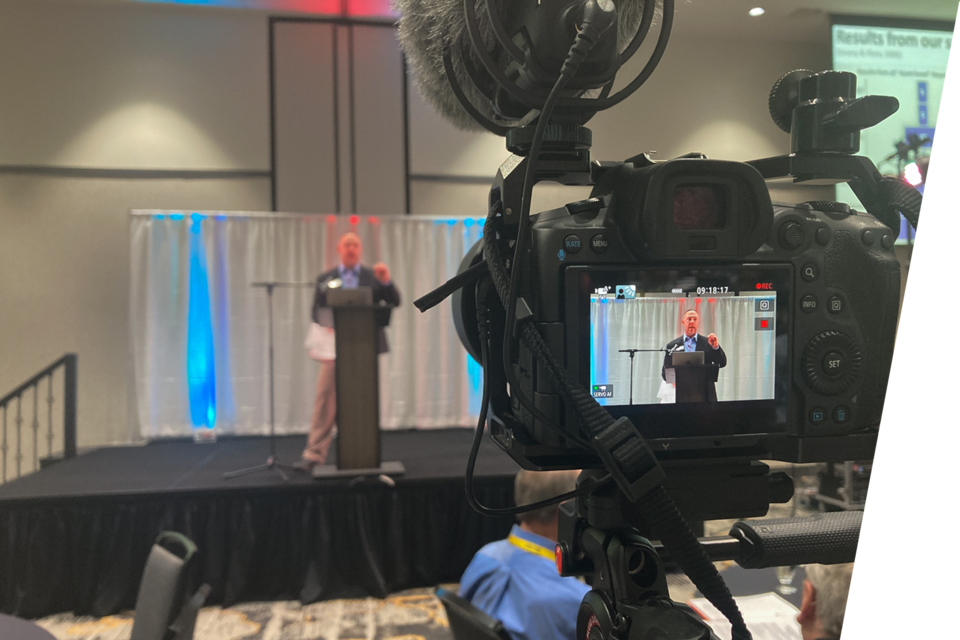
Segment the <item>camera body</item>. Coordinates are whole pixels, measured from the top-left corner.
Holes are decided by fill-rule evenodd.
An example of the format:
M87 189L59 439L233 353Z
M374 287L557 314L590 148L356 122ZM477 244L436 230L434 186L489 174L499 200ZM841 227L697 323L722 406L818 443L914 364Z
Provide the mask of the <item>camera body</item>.
M532 224L530 248L518 289L553 356L563 364L570 378L583 383L614 417L628 416L662 461L774 459L797 462L872 458L892 356L900 295L900 264L893 250L896 234L875 218L838 203L773 204L761 173L749 164L689 157L659 163L641 155L626 162L592 166L593 191L589 199L536 215ZM523 466L541 469L600 466L594 454L540 423L493 378L491 432L496 441ZM725 363L705 372L715 393L708 401L682 402L671 373L673 352L692 350L676 345L685 330L681 320L691 310L697 310L701 340L708 332L716 336ZM518 385L535 406L574 438L580 424L526 345L518 343L512 365ZM717 360L703 340L697 348Z

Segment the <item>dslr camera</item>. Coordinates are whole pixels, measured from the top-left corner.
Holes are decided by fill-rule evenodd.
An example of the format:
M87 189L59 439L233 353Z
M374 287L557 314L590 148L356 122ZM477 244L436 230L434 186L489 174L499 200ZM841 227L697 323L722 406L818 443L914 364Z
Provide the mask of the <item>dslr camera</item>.
M614 106L638 88L656 67L668 40L673 18L673 0L663 0L659 36L648 63L632 82L612 95L612 74L640 47L654 19L654 1L631 13L631 3L594 0L520 3L527 12L507 11L501 3L465 1L462 7L470 48L451 38L438 50L447 82L466 113L484 128L505 137L510 155L493 180L483 238L466 254L457 277L415 303L422 312L453 292L454 323L465 348L484 368L484 398L465 478L468 502L484 514L503 515L544 505L494 510L478 504L471 483L485 424L498 445L527 469L582 468L577 491L553 499L562 504L556 562L561 575L592 575L594 588L581 603L577 625L579 638L714 637L668 599L664 566L675 562L731 623L733 638L751 637L734 600L710 560L734 559L745 568L852 561L859 532L860 514L738 522L727 538L699 540L685 522L765 515L771 502L787 502L793 495L793 481L784 473L772 473L763 460L818 462L873 458L890 367L899 307L900 266L894 250L902 213L916 228L920 195L896 179L882 177L870 160L857 156L861 132L897 111L898 101L884 96L857 97L853 73L794 71L779 79L768 98L772 118L791 138L791 154L746 163L711 160L698 153L660 163L643 154L614 164L591 161L591 133L583 126L597 111ZM773 203L766 183L779 178L814 185L848 182L866 211L835 202ZM590 198L531 215L533 185L541 181L592 187ZM626 24L637 31L629 41L616 30Z
M750 163L710 160L698 154L657 163L644 154L619 163L585 163L575 155L544 162L542 177L568 184L594 184L590 198L531 216L529 247L518 282L518 293L554 358L616 418L628 417L663 463L725 460L839 461L872 458L892 356L900 296L900 264L893 249L898 233L872 215L837 202L773 203L765 179L787 169L806 181L854 177L857 193L889 221L878 194L867 189L883 181L867 159L850 155L859 147L859 130L891 109L890 99L873 95L854 101L856 76L837 72L793 72L776 83L770 106L784 104L790 115L773 113L793 132L794 154ZM491 433L499 445L525 467L543 469L601 466L599 458L576 444L580 422L526 344L517 340L510 362L518 389L555 427L549 428L510 393L499 352L491 354ZM476 292L467 289L454 300L455 321L466 348L479 360L477 335L470 322L476 315ZM722 351L724 366L697 361L672 366L691 349L677 342L687 312L695 310L702 351L709 361ZM501 167L491 193L491 205L509 219L514 176L523 163L515 155ZM855 102L862 118L838 133L820 124ZM465 257L461 272L480 261L484 239ZM491 341L512 340L494 320ZM717 347L701 344L707 334L716 335Z

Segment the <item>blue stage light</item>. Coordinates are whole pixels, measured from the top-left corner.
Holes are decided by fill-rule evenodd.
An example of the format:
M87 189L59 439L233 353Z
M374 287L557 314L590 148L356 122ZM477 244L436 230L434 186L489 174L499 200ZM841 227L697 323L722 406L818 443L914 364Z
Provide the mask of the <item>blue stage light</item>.
M205 252L201 232L202 225L201 216L194 215L190 227L190 259L188 325L187 348L187 375L191 421L195 428L203 427L213 429L216 419L216 381L210 298Z

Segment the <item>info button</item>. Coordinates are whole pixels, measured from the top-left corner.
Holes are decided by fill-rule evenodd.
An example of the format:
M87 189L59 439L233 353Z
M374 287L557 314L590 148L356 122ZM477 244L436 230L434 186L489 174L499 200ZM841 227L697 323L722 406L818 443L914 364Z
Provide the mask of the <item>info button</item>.
M808 314L816 311L818 307L818 300L816 296L811 294L809 294L802 297L800 303L801 311Z

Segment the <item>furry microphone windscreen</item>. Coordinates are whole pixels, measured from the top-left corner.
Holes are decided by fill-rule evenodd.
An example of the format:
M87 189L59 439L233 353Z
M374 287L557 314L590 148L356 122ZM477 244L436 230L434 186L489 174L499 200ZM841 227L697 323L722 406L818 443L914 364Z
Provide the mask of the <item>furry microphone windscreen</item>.
M465 68L463 58L468 56L476 69L483 69L482 63L474 51L468 34L463 0L395 0L394 6L399 15L399 35L401 44L415 75L415 82L422 96L446 120L463 130L484 131L483 127L476 122L461 105L445 75L443 59L444 48L448 46L457 79L467 97L483 116L494 122L500 121L489 100L476 89ZM618 11L618 47L621 52L628 46L639 26L645 0L615 0ZM484 0L476 0L476 13L482 40L502 70L506 65L509 54L501 50L489 19Z

